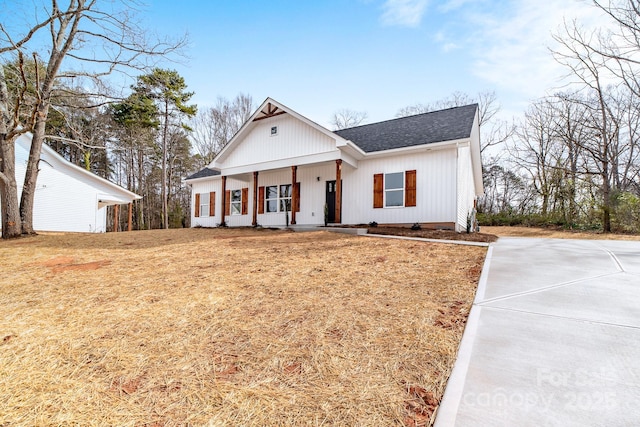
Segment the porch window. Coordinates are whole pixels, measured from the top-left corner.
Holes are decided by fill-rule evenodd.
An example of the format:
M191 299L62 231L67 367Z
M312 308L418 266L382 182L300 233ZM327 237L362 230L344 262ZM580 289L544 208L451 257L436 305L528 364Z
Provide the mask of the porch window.
M267 213L274 212L278 212L278 186L266 186L265 189L265 197L266 211Z
M209 215L210 194L208 193L200 193L199 198L199 216L204 217L208 217Z
M395 173L385 174L384 178L385 198L385 207L400 207L404 206L404 172Z
M231 193L231 215L241 215L242 213L242 191L240 190L232 190Z
M265 212L268 213L284 212L291 211L292 189L291 184L283 184L285 185L264 186L264 194Z
M292 189L291 184L284 185L280 185L280 195L279 193L280 203L279 207L280 212L287 212L291 211L291 207Z

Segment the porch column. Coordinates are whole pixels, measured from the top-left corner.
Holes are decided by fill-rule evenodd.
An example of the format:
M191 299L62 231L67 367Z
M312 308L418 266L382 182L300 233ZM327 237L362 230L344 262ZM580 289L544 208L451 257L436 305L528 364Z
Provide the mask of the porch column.
M114 207L114 227L113 231L116 232L118 232L118 225L119 209L119 205L115 204Z
M341 223L341 195L342 191L341 184L341 170L342 160L337 158L336 163L336 182L335 195L336 199L335 204L335 219L334 219L336 223Z
M221 202L222 200L221 207L221 221L220 226L225 226L226 224L225 212L226 200L226 182L227 178L226 176L222 176L222 189L221 194L222 197Z
M299 195L298 195L296 183L297 183L297 166L291 166L292 174L292 189L291 212L291 224L294 225L296 224L296 208Z
M255 228L258 225L257 220L257 215L258 193L258 177L259 173L260 172L257 171L253 172L253 219L252 224Z
M128 230L129 232L132 231L132 207L133 205L131 201L128 205Z

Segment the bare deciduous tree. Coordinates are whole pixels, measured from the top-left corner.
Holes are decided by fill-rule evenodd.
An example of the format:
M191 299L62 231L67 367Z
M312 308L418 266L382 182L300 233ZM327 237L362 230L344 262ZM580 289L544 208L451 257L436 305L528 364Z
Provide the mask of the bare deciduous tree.
M344 129L357 126L363 123L367 119L368 115L365 111L356 111L348 109L341 109L333 114L331 121L334 130Z
M478 103L479 113L479 125L482 133L481 140L481 152L485 152L487 148L504 144L515 133L515 126L503 120L499 120L497 116L501 108L494 91L487 91L481 92L474 98L465 93L457 91L447 97L428 104L416 104L400 109L395 117L405 117L411 115L427 113L433 111L457 107L471 104Z
M251 96L240 93L231 101L223 97L219 97L215 106L201 109L193 120L191 126L193 130L191 137L194 143L194 147L199 156L199 162L198 166L201 168L209 164L213 159L226 145L250 117L254 108L253 100Z
M43 2L35 6L34 21L30 28L14 31L4 24L0 24L0 55L20 55L27 49L35 50L40 46L46 54L46 72L42 75L36 72L35 89L35 99L30 115L21 118L17 113L11 116L8 95L0 95L0 112L2 112L0 128L0 140L2 156L2 167L0 174L3 209L3 238L15 237L21 233L26 234L33 233L33 206L40 154L45 136L46 123L57 81L66 78L86 79L98 87L102 87L102 78L116 71L122 71L127 68L146 68L148 58L162 56L176 51L185 41L149 40L146 30L139 26L133 15L137 4L132 0L108 3L91 0L69 0L66 9L61 9L57 0L51 0L48 7ZM18 188L11 181L15 181L15 155L12 148L17 135L31 130L33 136L19 208L19 217L14 212L13 192ZM45 46L29 45L44 29L48 30L49 39ZM15 1L12 5L3 5L17 13L32 4ZM70 63L69 72L62 72L62 63L66 58ZM5 87L4 72L0 72L0 88ZM24 96L16 96L17 103L25 101ZM13 107L12 111L19 112L20 108ZM34 61L39 62L38 56L34 55Z
M613 165L611 153L616 135L616 121L611 109L611 98L607 87L606 76L609 59L598 53L597 49L590 48L599 43L601 32L587 32L579 28L576 22L565 23L562 33L553 36L559 47L553 52L556 61L570 69L570 75L578 80L578 84L587 92L591 102L585 103L588 108L589 120L594 130L592 138L578 142L582 150L588 152L593 161L594 169L589 172L599 175L601 182L602 223L604 232L611 232L612 187L613 183Z

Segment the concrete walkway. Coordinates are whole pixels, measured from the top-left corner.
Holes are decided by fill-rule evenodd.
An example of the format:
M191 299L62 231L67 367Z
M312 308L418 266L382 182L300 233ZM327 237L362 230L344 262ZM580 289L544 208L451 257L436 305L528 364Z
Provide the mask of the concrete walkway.
M474 304L464 334L457 360L436 419L436 427L467 426L640 426L640 242L510 238L501 238L490 247Z

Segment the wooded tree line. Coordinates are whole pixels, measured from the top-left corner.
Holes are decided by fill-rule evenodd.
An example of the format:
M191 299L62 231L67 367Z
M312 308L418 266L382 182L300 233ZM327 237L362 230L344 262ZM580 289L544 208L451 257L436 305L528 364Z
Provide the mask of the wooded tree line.
M634 0L619 0L605 3L598 1L593 2L611 21L611 29L584 30L578 22L565 22L564 26L554 37L556 44L552 47L554 58L567 69L571 84L564 90L533 102L498 154L498 158L485 163L485 182L486 194L481 200L479 209L485 222L491 224L518 223L547 224L598 229L605 231L640 232L640 60L640 13Z

